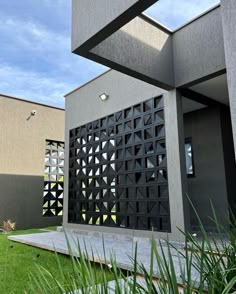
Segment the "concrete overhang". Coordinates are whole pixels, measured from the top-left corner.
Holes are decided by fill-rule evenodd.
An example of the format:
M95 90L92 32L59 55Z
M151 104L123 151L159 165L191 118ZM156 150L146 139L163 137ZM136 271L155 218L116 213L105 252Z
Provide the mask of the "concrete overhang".
M165 29L154 24L144 16L138 16L105 40L95 47L88 53L88 57L98 62L129 75L144 81L162 88L168 90L174 87L174 74L173 65L172 42L172 34Z
M108 0L101 0L97 1L91 0L72 0L72 51L75 51L84 54L107 38L138 15L143 11L159 0L118 0L114 1Z
M219 5L184 26L173 33L173 55L175 75L175 87L189 87L209 79L224 74L226 69L222 23L221 18L221 8Z
M140 13L157 1L151 0L138 1L130 0L119 0L119 5L109 0L94 1L90 0L73 0L72 50L75 53L88 58L126 74L167 90L174 88L189 87L213 77L220 75L226 71L222 25L221 20L221 9L219 5L208 11L179 29L175 31L169 30L165 27Z

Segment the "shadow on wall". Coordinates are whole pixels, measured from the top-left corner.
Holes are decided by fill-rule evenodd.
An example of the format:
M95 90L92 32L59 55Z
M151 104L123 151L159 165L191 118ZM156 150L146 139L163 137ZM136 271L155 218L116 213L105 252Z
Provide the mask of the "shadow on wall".
M44 227L62 225L62 216L45 217L42 215L43 207L43 198L44 180L43 176L14 175L2 174L0 176L0 224L5 220L10 219L16 223L16 229L23 229Z
M159 87L163 87L165 89L170 89L174 83L174 78L171 35L163 30L156 27L139 17L138 17L116 32L90 51L88 54L89 58L99 62L114 69ZM143 31L142 35L139 34Z

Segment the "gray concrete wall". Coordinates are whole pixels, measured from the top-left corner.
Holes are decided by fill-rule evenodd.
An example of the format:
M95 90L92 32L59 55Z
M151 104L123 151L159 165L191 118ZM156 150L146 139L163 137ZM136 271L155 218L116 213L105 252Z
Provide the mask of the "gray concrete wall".
M123 27L90 51L98 57L104 58L104 65L110 65L111 61L114 69L122 67L122 72L129 74L134 77L139 78L144 81L149 82L165 89L171 89L174 85L174 76L171 33L167 32L165 29L159 28L149 21L142 17L136 17L136 18Z
M156 23L144 17L137 17L105 39L100 41L99 45L90 50L90 52L85 56L91 59L139 79L167 90L188 85L193 85L208 78L218 76L226 71L223 37L223 33L221 19L221 8L218 6L185 26L174 32L170 31Z
M233 132L235 151L236 154L236 32L235 34L236 28L236 0L221 0L221 12L223 29L224 35L224 39L225 53L227 69L227 75L229 94L229 96L231 115Z
M51 226L57 226L62 224L62 216L52 217L42 217L42 207L43 201L42 197L43 193L44 176L38 176L6 174L0 174L0 185L1 189L0 196L0 224L5 220L12 219L16 224L16 229L41 228Z
M91 0L73 0L72 3L72 51L76 49L92 38L100 33L105 37L113 32L126 23L131 19L137 15L138 15L144 10L157 1L158 0L119 0L119 5L114 5L113 1L107 0L101 0L97 1Z
M191 137L192 141L195 170L195 176L192 178L188 178L188 194L202 221L206 228L211 229L214 227L209 220L209 216L212 216L211 200L220 222L224 221L228 214L227 184L226 180L225 165L224 159L221 122L221 113L220 108L207 108L196 111L184 115L185 137L187 138ZM197 218L192 209L191 216L191 226L196 229L199 227Z
M236 171L236 167L235 156L233 139L232 128L230 112L230 109L227 107L222 107L221 112L221 122L222 138L223 142L224 158L226 177L227 188L228 198L229 205L232 210L232 211L236 212L236 183L235 179Z
M196 177L187 179L187 187L184 185L185 177L178 177L178 186L175 176L177 169L173 162L179 167L178 173L180 176L181 165L180 167L181 138L173 138L177 133L176 128L180 128L178 133L181 133L181 122L176 119L175 128L173 127L174 112L182 113L179 103L174 100L177 96L153 86L112 70L103 75L82 87L70 93L66 98L66 124L65 183L65 196L63 225L69 228L113 232L115 228L101 227L97 227L86 225L68 224L67 218L68 206L68 184L69 130L120 110L139 102L146 100L157 95L164 94L165 100L166 129L167 141L167 159L169 153L168 168L170 176L170 169L173 168L172 176L169 183L172 187L170 198L170 207L172 211L171 221L173 233L171 237L177 239L177 231L173 229L177 225L183 228L188 226L188 213L183 213L184 209L189 208L187 203L186 198L181 202L181 196L187 191L191 199L198 210L201 218L208 229L212 229L209 220L211 213L210 199L212 201L220 220L224 220L228 213L228 204L227 193L233 197L234 191L233 186L229 188L230 182L226 180L226 176L233 171L234 167L230 166L231 155L227 160L223 153L224 149L230 142L230 125L227 121L223 119L221 108L207 108L189 113L184 115L184 120L185 138L192 137ZM115 232L135 236L148 236L151 232L138 231L116 228ZM193 227L198 228L198 221L191 210L191 223ZM108 100L103 103L98 96L104 92L110 96ZM178 200L176 196L175 186L179 189ZM226 125L222 127L222 118ZM164 234L157 233L158 238ZM176 150L176 143L178 140L178 147ZM224 135L222 140L222 131L224 131ZM175 102L175 106L170 103ZM230 180L233 181L233 175Z
M175 78L175 86L177 87L192 83L203 78L214 74L225 69L225 62L224 47L222 26L221 19L221 8L218 7L205 15L177 31L173 35L173 47Z
M189 209L188 202L186 198L187 189L186 174L185 154L184 141L184 129L183 112L182 97L180 93L176 90L172 90L165 94L165 119L166 141L167 163L168 179L169 191L170 213L172 233L178 238L180 234L179 230L188 231L190 227L189 224Z
M1 189L0 194L0 225L3 220L10 219L17 222L17 228L41 227L51 225L60 225L62 221L62 217L42 217L43 193L44 164L45 154L45 143L46 139L60 141L64 141L64 110L49 107L3 96L0 95L0 116L1 120L0 127L0 185ZM36 116L30 116L32 110L37 110Z
M109 72L94 80L90 83L71 93L66 97L65 108L66 106L65 153L65 181L64 210L63 225L67 228L90 230L121 233L133 236L150 236L153 232L124 229L120 228L99 227L88 225L69 224L67 219L68 205L68 177L69 139L69 130L102 117L113 113L140 102L162 94L167 94L167 92L156 87L143 82L115 71L109 71ZM100 100L99 95L104 92L110 96L108 100L104 102ZM166 237L166 234L156 233L157 237ZM175 225L179 222L172 219L172 224ZM177 234L173 237L177 238ZM174 200L172 203L176 203Z

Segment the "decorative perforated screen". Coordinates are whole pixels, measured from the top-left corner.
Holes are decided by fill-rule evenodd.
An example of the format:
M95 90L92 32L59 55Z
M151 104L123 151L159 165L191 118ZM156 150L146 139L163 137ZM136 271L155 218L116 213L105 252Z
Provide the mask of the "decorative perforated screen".
M165 140L164 113L163 97L157 97L146 101L74 129L70 131L69 185L69 196L68 219L70 223L86 224L148 230L163 231L170 231L169 201L168 194L167 171Z
M61 142L46 140L45 159L44 182L43 207L43 216L57 216L62 215L63 211L63 196L64 174L64 144L65 143Z

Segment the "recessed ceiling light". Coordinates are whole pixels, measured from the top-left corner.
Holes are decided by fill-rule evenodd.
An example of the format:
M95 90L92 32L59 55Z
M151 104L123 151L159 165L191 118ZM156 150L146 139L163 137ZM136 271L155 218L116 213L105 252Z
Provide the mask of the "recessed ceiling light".
M110 96L105 93L104 93L100 95L99 96L102 101L106 101L109 97Z

